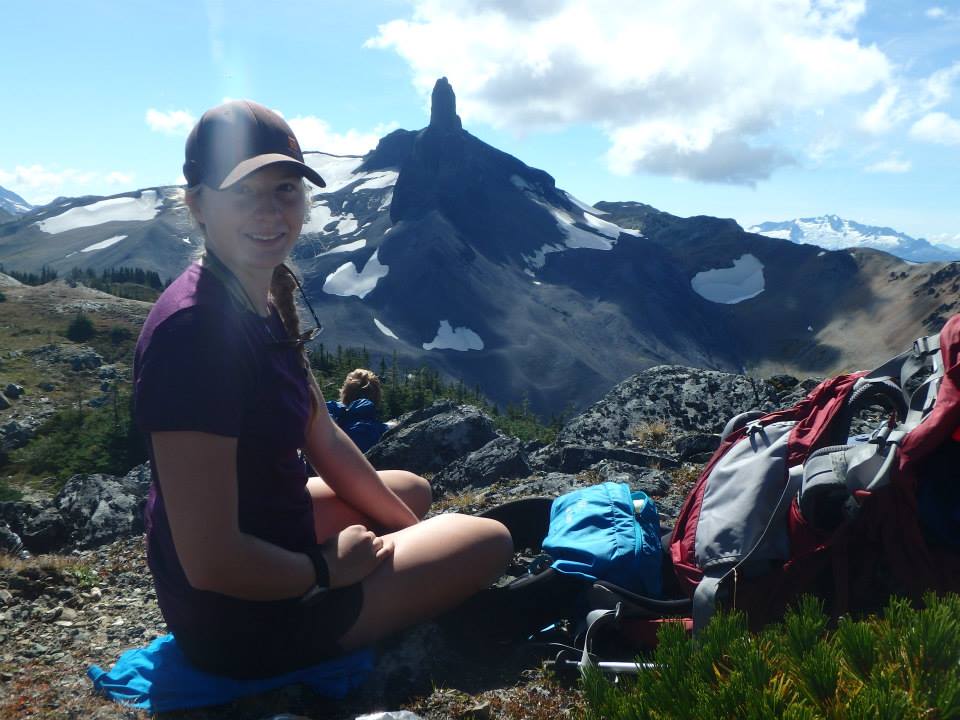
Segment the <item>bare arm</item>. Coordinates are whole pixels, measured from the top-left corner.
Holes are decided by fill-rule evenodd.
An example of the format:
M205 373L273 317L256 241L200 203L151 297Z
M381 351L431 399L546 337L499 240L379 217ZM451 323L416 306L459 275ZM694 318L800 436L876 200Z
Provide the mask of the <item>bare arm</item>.
M321 408L307 432L305 452L310 463L328 485L341 500L391 530L412 526L418 522L418 518L384 483L377 472L353 442L331 419L325 410L321 398Z
M206 432L152 432L151 437L161 487L176 551L189 582L194 587L248 600L261 601L300 597L314 584L315 570L307 555L287 550L240 531L238 517L236 439ZM379 537L354 525L329 543L323 552L330 568L331 586L347 585L368 574L390 550Z

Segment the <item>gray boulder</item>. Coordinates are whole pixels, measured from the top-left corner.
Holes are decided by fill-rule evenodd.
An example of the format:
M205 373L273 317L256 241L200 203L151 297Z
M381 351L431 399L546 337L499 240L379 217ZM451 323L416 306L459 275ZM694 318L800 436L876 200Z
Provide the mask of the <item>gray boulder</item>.
M674 441L674 448L680 460L706 460L720 445L720 435L711 433L689 433L677 437Z
M146 487L136 479L122 478L98 474L86 475L76 475L69 479L54 501L54 507L59 511L67 531L67 545L83 548L94 547L122 537L143 532L143 507L146 496Z
M548 473L537 473L533 476L512 485L505 491L503 501L512 500L535 496L555 497L579 488L594 484L595 480L584 475L555 472Z
M665 454L634 448L595 445L561 444L559 441L538 451L531 460L534 468L548 470L558 470L565 473L577 473L590 468L603 460L611 460L628 463L638 466L675 467L679 464L676 459Z
M436 493L460 490L469 487L477 488L487 486L499 481L523 477L531 474L531 468L522 442L517 438L501 436L492 440L479 449L449 464L433 478L432 483Z
M92 347L65 343L48 345L37 348L28 352L39 360L50 363L61 363L69 365L75 371L96 369L103 365L103 358Z
M3 392L0 392L0 410L4 410L8 409L12 406L9 400Z
M397 426L385 433L381 440L367 452L367 457L377 469L405 469L416 473L437 472L456 459L482 447L497 436L492 420L475 407L443 401L424 409L402 416Z
M6 522L0 520L0 552L23 559L27 559L31 556L24 546L22 540L9 526Z
M592 468L597 474L601 482L616 482L628 484L633 491L642 491L652 498L659 498L665 496L671 489L671 477L668 472L654 468L639 467L631 464L617 461L604 460Z
M12 383L10 383L3 389L3 394L10 399L18 399L24 394L24 390L23 386Z
M23 418L15 420L12 419L0 426L0 450L7 451L22 447L35 437L37 430L47 415L52 414L52 409L43 416L29 415Z
M24 546L31 552L38 554L59 551L68 541L69 531L63 517L54 506L38 506L36 510L25 515L21 535Z
M556 446L570 445L615 447L627 445L638 426L645 423L664 422L672 429L712 433L720 432L729 417L750 409L773 410L778 405L775 389L765 381L744 376L680 366L656 366L633 376L615 387L601 400L567 423L558 434Z
M9 530L20 537L25 548L35 554L60 551L66 548L89 548L143 532L143 508L150 486L150 467L146 463L133 469L123 477L96 474L73 476L52 501L38 502L0 502L0 525L6 525Z

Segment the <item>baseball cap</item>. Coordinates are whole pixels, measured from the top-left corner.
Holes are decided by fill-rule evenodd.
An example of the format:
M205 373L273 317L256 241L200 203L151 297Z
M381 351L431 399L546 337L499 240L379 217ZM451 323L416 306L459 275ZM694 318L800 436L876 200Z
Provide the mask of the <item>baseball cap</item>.
M291 128L278 114L259 104L248 100L239 100L225 103L206 111L191 131L186 141L183 173L190 187L203 183L214 189L223 190L257 170L276 163L288 164L318 187L325 187L326 183L319 174L305 163L299 144Z

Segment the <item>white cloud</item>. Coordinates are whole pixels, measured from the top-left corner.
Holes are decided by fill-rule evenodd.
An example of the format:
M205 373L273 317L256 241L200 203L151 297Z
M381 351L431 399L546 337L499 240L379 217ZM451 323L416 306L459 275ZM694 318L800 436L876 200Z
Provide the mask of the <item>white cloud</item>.
M897 157L890 157L890 158L874 163L866 167L865 170L872 173L905 173L911 170L912 166L911 161L901 159Z
M38 164L28 166L18 166L12 171L0 170L0 184L7 186L16 185L29 188L46 189L59 187L72 182L90 182L95 178L96 173L80 171L75 169L53 170Z
M107 174L104 181L109 185L131 186L134 178L134 175L130 173L125 173L118 171L114 171Z
M925 11L925 15L929 18L934 19L939 19L945 17L947 13L944 8L938 6L934 6L929 8Z
M843 147L843 140L840 134L834 131L830 131L821 134L813 139L808 145L805 152L809 160L815 165L820 165L837 151Z
M940 234L934 235L927 238L931 243L942 245L946 245L954 247L960 247L960 233L942 233Z
M698 0L624 3L620 0L525 0L416 0L411 20L395 20L380 26L366 46L393 50L413 68L415 86L426 96L439 76L448 76L458 96L458 110L465 119L521 132L576 123L594 124L611 139L607 161L617 173L644 171L709 181L752 184L793 160L794 150L775 145L770 132L795 115L827 108L890 81L891 64L879 48L862 44L851 35L864 11L863 0L747 0L709 5L709 20L704 19L705 5Z
M17 166L10 170L0 167L0 185L16 193L35 205L45 204L60 196L77 196L93 194L109 194L116 191L105 190L106 188L120 186L123 190L130 189L134 174L117 171L104 172L81 170L74 168L53 168L39 164L25 166Z
M894 85L886 88L879 98L859 118L858 125L863 129L872 134L881 134L889 131L898 121L903 119L904 111L903 106L895 106L896 101L900 93L900 88Z
M146 112L145 119L151 130L171 135L187 135L197 121L188 111L178 110L163 112L150 107Z
M925 78L916 79L900 78L900 84L893 83L887 86L877 100L859 117L858 124L860 128L872 134L878 135L886 133L903 123L917 118L948 102L953 94L953 86L960 77L960 60L949 66L935 71Z
M933 112L926 115L912 125L909 134L914 139L933 143L949 145L960 145L960 121L942 112Z
M287 121L296 135L301 147L305 150L320 151L337 155L361 155L374 148L381 137L398 127L397 123L380 124L367 132L351 129L343 133L334 132L326 120L313 116L298 116Z

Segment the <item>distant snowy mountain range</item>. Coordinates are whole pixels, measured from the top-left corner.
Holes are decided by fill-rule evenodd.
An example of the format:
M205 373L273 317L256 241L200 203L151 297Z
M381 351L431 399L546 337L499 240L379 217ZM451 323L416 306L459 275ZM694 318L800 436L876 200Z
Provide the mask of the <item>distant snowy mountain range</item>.
M778 222L766 222L746 228L747 232L760 234L769 237L789 240L796 243L815 245L828 250L839 250L853 248L870 248L884 251L911 262L938 262L960 260L960 248L930 243L926 240L915 238L890 228L865 225L833 215Z

